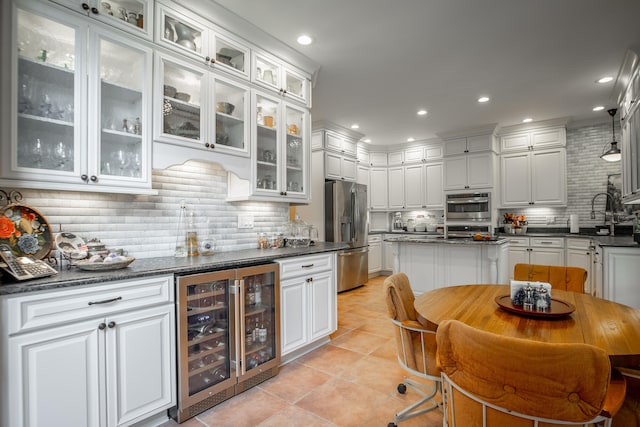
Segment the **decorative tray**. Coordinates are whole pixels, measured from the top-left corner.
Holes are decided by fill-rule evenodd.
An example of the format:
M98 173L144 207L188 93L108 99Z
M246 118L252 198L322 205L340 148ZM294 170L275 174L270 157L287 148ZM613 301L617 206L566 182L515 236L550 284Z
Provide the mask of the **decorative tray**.
M135 257L125 257L126 259L121 261L105 262L99 262L79 261L74 264L77 267L82 270L91 271L104 271L115 270L127 267L130 264L135 260Z
M575 306L568 302L555 298L551 298L550 310L545 312L531 311L525 310L520 306L513 305L510 294L495 297L495 301L503 310L519 315L531 317L546 318L556 318L570 315L575 310Z

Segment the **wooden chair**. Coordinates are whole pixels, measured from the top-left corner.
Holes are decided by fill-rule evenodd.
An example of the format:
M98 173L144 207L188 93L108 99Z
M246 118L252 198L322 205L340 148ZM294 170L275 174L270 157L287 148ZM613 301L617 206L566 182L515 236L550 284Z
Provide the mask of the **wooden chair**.
M552 288L582 293L584 293L584 284L587 278L587 271L579 267L554 266L530 264L516 264L514 268L514 280L529 281L538 281L550 283Z
M636 369L618 368L627 381L627 389L625 399L623 405L616 415L614 416L612 426L615 427L640 427L640 369Z
M398 361L402 368L408 373L433 382L428 384L416 381L406 377L403 382L396 387L399 393L404 394L409 387L420 395L421 399L396 414L393 423L389 423L388 427L395 426L398 422L406 420L440 407L440 403L435 398L440 388L440 372L436 364L436 331L425 329L417 320L414 304L415 298L407 276L403 273L398 273L385 278L384 285L385 297L390 318L395 328ZM427 404L425 408L417 409Z
M445 426L525 427L565 425L586 426L598 423L611 426L612 417L621 407L624 399L626 384L624 377L611 368L608 356L601 348L585 344L556 344L502 336L473 328L457 320L445 320L437 328L438 361L442 372Z

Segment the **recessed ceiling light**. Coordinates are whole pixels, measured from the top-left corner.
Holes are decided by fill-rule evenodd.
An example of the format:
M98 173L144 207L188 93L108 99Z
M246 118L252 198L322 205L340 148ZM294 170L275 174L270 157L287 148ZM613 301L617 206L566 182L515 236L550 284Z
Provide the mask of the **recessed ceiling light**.
M407 142L412 142L416 140L412 137L409 137L407 140Z
M484 97L480 97L478 100L479 103L485 103L489 101L490 99L489 97L483 96Z
M613 77L609 76L604 76L596 81L596 82L601 84L611 82L613 79Z
M355 123L351 125L351 128L354 129L359 129L360 126L357 124Z
M297 42L301 45L309 45L313 43L313 38L307 35L303 34L304 35L300 35L297 39Z
M417 110L417 115L422 116L427 115L427 110L423 109L422 109L418 111Z
M371 141L371 139L367 138L368 139L364 139L363 142L368 143L372 142Z
M603 106L596 106L595 108L594 106L592 110L595 111L600 111L604 110L605 107Z
M526 118L522 120L523 123L527 123L532 122L532 118Z

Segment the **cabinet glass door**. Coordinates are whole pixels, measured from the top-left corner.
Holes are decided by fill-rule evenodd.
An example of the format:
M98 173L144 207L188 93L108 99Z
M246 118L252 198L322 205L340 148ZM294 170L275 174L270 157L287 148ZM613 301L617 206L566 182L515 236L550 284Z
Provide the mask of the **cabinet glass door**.
M280 81L280 65L275 61L269 60L257 54L255 55L254 76L254 81L267 86L278 91L282 88Z
M213 81L215 109L215 139L216 149L223 147L231 150L237 153L240 152L248 156L248 100L249 92L248 88L242 86L220 77L213 77Z
M204 57L208 46L203 45L208 43L209 31L204 25L177 12L162 5L159 5L158 17L156 33L156 39L168 47L189 55L199 57Z
M153 16L153 0L51 0L54 2L67 7L75 11L137 35L145 37L150 39L152 35L149 29L150 18Z
M77 131L79 120L75 112L78 99L79 82L77 82L76 61L78 29L18 8L16 17L17 67L18 85L17 90L17 146L13 151L12 170L23 170L28 169L60 175L79 175L79 136Z
M221 68L234 73L239 74L246 78L249 73L249 66L248 62L249 58L249 49L246 47L234 42L227 38L218 34L215 34L214 39L216 65L220 65Z
M274 360L278 357L277 346L279 342L277 338L278 322L276 315L276 290L277 274L273 271L243 276L241 282L243 288L241 293L244 297L244 302L240 302L243 308L242 313L242 330L244 335L238 338L243 339L242 346L242 373L250 372L264 363Z
M284 76L286 93L287 95L302 101L307 102L307 95L308 91L306 78L290 70L285 68L284 71Z
M148 75L148 53L122 41L99 37L98 52L100 83L98 87L100 130L97 153L95 157L91 151L89 157L99 159L100 176L142 178L147 165L144 137L148 131L147 110L144 106Z
M281 187L279 180L279 139L278 130L280 125L278 121L280 117L280 103L277 101L258 94L255 94L256 129L255 135L256 141L256 149L255 153L256 159L256 171L255 175L256 179L256 187L257 191L265 193L278 194Z
M230 330L229 321L233 322L233 316L230 317L229 290L232 283L231 278L215 277L216 274L208 274L198 276L185 277L187 281L179 286L179 343L181 390L182 400L188 400L204 390L221 383L235 376L230 361L230 350L234 344L230 339ZM228 274L224 273L217 276L224 276Z
M287 193L305 192L304 187L305 183L304 176L305 161L306 157L303 132L306 130L305 112L301 110L287 105L285 107L286 129L286 143L285 147L286 155L286 189Z
M207 95L204 89L205 71L201 71L195 67L180 63L174 62L161 58L160 63L163 85L163 103L161 124L162 128L160 136L166 138L192 141L202 141L204 138L202 126L202 97Z

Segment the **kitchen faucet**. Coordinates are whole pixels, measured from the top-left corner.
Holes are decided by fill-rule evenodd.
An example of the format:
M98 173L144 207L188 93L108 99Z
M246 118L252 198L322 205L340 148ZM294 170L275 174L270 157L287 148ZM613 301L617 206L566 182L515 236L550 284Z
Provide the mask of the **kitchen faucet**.
M613 195L607 192L601 192L594 195L591 202L591 208L590 219L596 219L596 212L594 209L594 204L597 197L601 195L605 195L609 199L611 203L611 209L612 209L609 226L610 230L610 235L613 236L614 234L614 226L615 204ZM605 212L599 212L604 214L604 219L605 225L607 222L606 201L605 203Z

